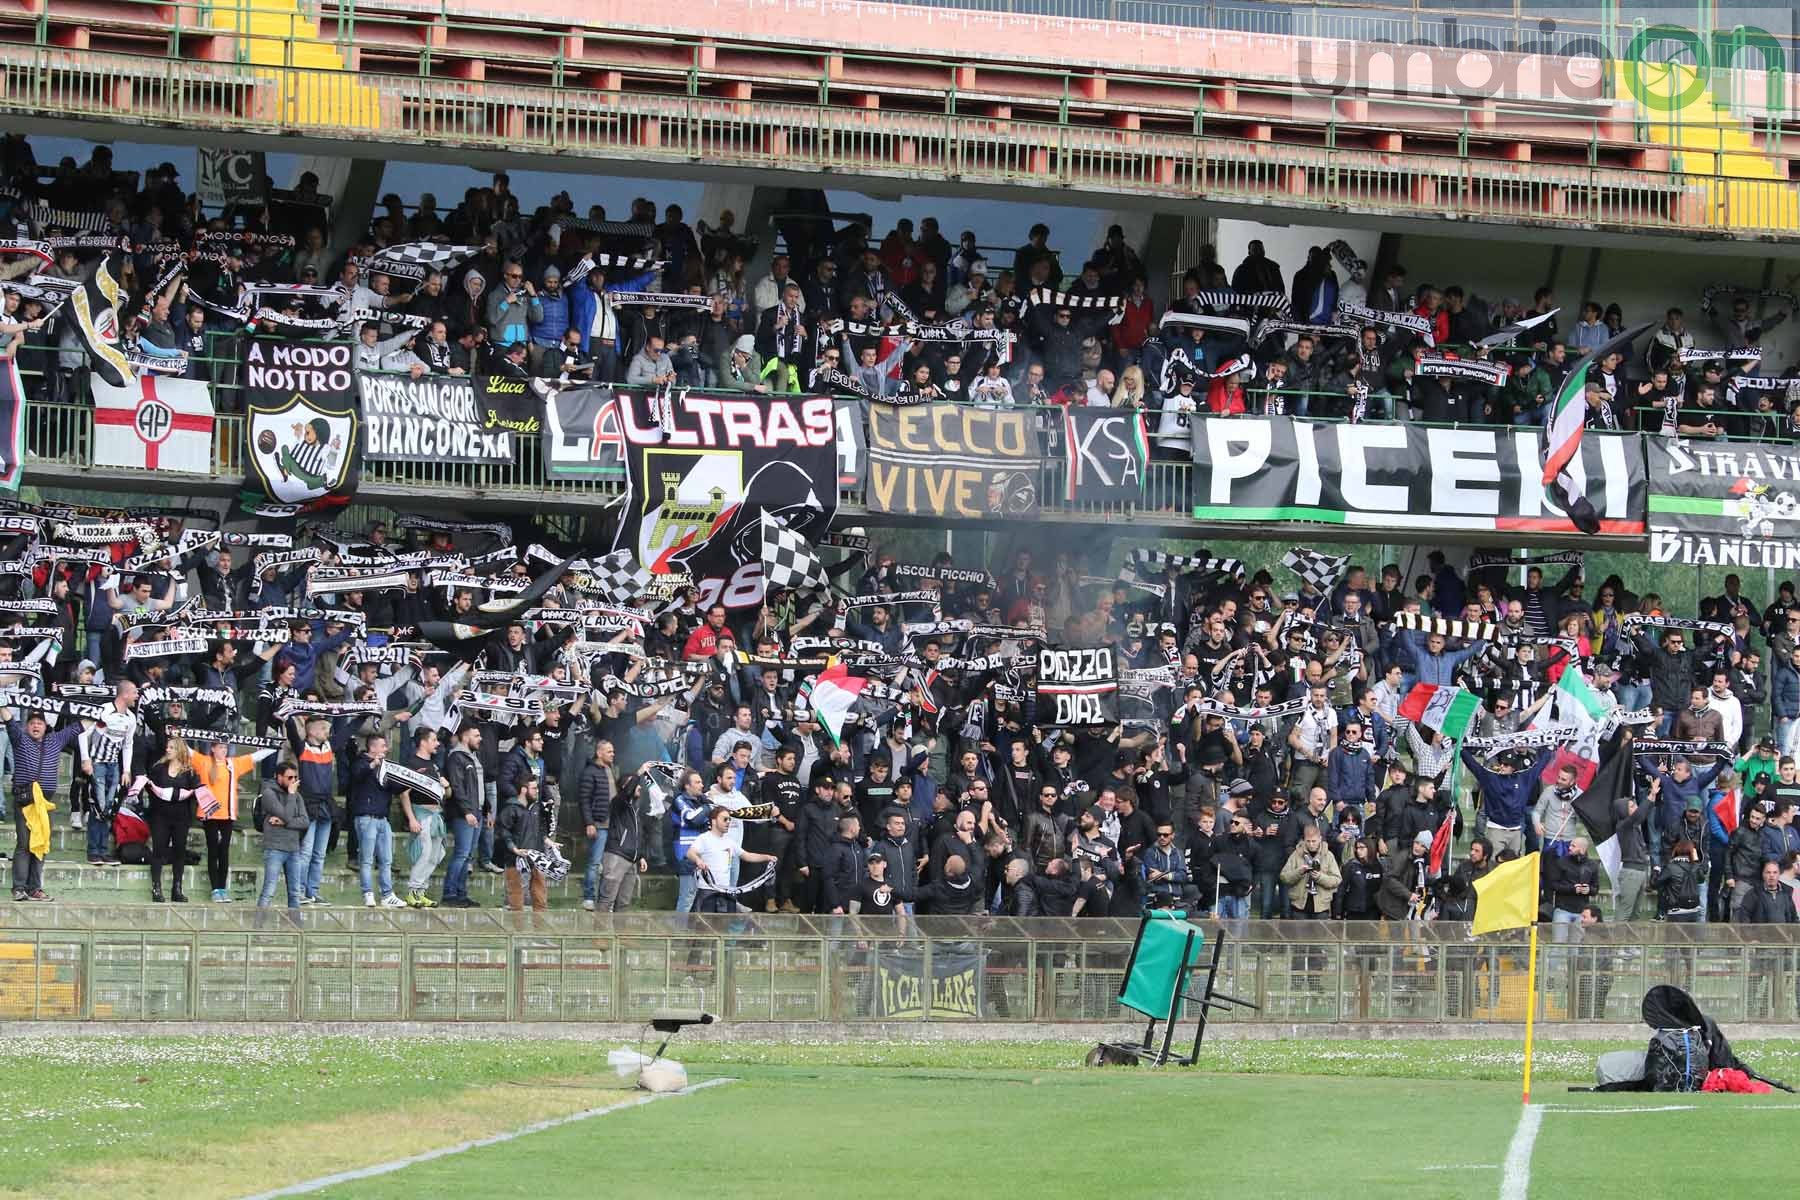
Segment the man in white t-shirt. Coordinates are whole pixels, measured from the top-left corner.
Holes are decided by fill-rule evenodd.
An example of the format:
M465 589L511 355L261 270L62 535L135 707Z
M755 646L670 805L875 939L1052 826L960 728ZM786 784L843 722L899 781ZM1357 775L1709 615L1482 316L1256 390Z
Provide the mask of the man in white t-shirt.
M694 911L700 913L734 913L737 906L732 893L721 889L729 887L733 858L750 863L768 863L776 861L775 856L742 849L741 842L733 839L728 830L732 819L729 809L717 805L711 812L708 830L697 837L689 847L686 857L695 865L698 885Z

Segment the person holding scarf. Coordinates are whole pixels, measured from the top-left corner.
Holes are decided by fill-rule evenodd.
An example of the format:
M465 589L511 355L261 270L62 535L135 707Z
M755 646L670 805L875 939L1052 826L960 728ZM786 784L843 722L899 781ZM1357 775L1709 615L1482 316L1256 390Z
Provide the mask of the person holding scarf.
M240 781L252 775L258 762L274 753L274 749L260 749L250 754L231 756L229 741L221 738L210 742L207 755L193 759L193 769L198 781L194 799L196 817L200 820L206 838L208 870L212 901L219 903L229 902L229 857L231 838L236 826L239 806L238 795Z

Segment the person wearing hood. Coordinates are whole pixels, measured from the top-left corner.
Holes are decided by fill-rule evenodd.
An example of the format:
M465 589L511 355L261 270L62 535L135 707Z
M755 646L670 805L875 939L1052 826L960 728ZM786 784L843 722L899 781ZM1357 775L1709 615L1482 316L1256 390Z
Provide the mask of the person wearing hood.
M756 339L754 335L744 334L737 339L726 363L719 384L723 389L763 394L769 392L770 388L764 377L764 364L762 356L756 351Z
M1396 851L1384 874L1381 888L1377 896L1377 906L1385 918L1398 921L1421 917L1426 913L1430 897L1429 863L1432 834L1422 831L1415 835L1410 844Z

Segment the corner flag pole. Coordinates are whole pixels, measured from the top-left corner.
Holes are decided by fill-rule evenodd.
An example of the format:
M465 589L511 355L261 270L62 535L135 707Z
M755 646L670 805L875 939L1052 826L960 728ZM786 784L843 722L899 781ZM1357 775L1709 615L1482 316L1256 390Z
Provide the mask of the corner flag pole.
M1537 1004L1536 977L1538 942L1538 923L1534 920L1530 926L1528 960L1528 1006L1526 1015L1523 1078L1522 1104L1529 1106L1530 1098L1533 1051L1535 1009Z

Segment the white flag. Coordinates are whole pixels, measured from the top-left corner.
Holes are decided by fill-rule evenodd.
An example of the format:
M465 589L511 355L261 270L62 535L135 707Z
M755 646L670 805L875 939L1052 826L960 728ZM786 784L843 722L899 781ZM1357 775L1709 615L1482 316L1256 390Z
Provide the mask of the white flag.
M214 407L206 382L144 375L117 388L96 377L92 381L95 404L94 466L211 474L214 421Z

